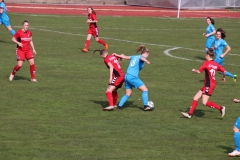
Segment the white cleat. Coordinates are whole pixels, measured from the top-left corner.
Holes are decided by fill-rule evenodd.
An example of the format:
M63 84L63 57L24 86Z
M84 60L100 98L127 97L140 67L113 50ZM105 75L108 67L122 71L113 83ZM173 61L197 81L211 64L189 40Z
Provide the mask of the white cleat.
M103 111L109 111L114 110L115 107L113 106L109 106L105 108L103 108Z
M183 112L181 112L182 115L187 118L191 118L192 116L187 113Z
M225 106L222 106L222 108L220 112L222 116L223 118L225 114Z
M239 156L240 156L240 152L236 150L232 151L234 152L228 153L228 156L232 157Z
M37 82L37 80L35 79L31 79L32 82Z
M12 75L12 72L9 77L9 81L13 81L14 75Z

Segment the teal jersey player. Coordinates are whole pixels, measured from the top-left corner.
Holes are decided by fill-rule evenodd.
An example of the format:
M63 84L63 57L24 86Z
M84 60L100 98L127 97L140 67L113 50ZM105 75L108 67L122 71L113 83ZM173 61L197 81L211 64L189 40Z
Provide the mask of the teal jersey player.
M0 25L3 24L9 31L13 36L15 33L15 32L12 28L10 24L9 18L6 11L7 11L6 5L5 4L3 0L0 0Z

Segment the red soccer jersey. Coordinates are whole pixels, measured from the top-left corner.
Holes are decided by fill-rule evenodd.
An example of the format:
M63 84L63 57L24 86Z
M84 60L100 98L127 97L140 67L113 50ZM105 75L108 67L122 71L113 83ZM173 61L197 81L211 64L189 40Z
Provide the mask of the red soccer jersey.
M118 77L120 76L124 76L124 72L122 71L120 62L119 62L117 57L112 55L108 55L104 60L104 62L109 69L108 63L110 62L112 64L113 68L113 72L114 76Z
M91 21L97 20L97 18L95 14L93 12L92 14L88 14L88 19L93 20ZM95 23L90 23L89 26L89 28L97 28L97 24Z
M215 75L216 71L224 72L225 70L222 66L212 60L208 61L209 60L205 61L202 65L198 70L201 72L203 72L204 69L205 71L205 75L204 84L205 86L210 88L214 88L216 84Z
M16 38L18 42L22 43L22 47L18 46L17 47L18 49L26 51L26 50L30 50L30 42L32 39L32 33L28 30L25 32L21 29L17 31L14 36Z

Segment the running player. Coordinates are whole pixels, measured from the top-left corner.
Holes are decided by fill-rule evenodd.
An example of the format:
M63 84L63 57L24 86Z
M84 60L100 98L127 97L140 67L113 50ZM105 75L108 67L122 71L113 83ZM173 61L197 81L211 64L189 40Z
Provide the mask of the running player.
M96 13L93 9L92 7L88 7L88 18L86 22L87 23L89 23L89 27L87 35L87 38L85 43L85 47L82 49L81 49L82 51L87 53L88 51L88 49L90 45L90 42L92 35L98 43L102 44L105 48L105 50L108 50L108 45L103 40L99 38L99 29L97 25L98 19L97 21Z
M29 24L27 20L26 20L22 22L22 29L18 30L14 36L13 35L12 41L17 44L16 57L17 55L17 64L10 75L9 80L12 81L16 73L22 66L26 58L29 63L30 67L31 81L33 82L37 82L37 80L35 78L35 73L36 71L34 61L34 57L33 53L36 54L37 54L36 49L35 51L34 45L32 39L32 35L31 31L28 30L29 26ZM33 52L31 51L30 46L31 45Z
M100 53L100 55L104 60L104 62L109 69L110 73L109 77L108 86L105 93L109 104L110 105L102 110L106 111L108 110L112 110L116 107L118 96L117 90L122 87L122 85L124 81L124 74L121 68L121 65L119 61L118 62L118 57L117 57L113 55L108 55L108 51L103 49L101 50L95 50L94 53L97 51L101 52Z
M230 47L224 39L226 36L225 32L222 28L218 28L216 32L216 39L215 39L213 48L215 52L215 57L214 61L221 65L222 67L223 65L223 64L225 57L227 54L231 49ZM226 76L228 76L232 78L233 78L234 82L238 81L237 80L237 75L235 75L227 71L226 74ZM223 53L224 48L226 48L226 51Z
M142 100L144 107L144 111L149 111L153 109L148 106L148 89L138 76L140 71L144 66L145 62L148 64L150 64L150 63L147 59L147 58L149 55L150 51L143 45L139 45L137 49L136 48L136 52L141 52L141 54L139 55L128 56L121 54L122 55L114 54L120 58L130 60L129 66L128 67L127 72L125 76L125 83L126 93L121 99L118 105L118 110L121 110L125 102L128 100L132 93L132 89L134 88L138 88L141 92L142 90Z
M235 122L234 127L233 125L234 137L234 141L236 149L232 152L227 154L231 157L240 156L240 118L239 116Z
M5 0L0 0L0 25L1 25L3 24L9 31L13 36L15 33L15 32L12 28L10 24L9 18L6 12L7 9L5 4L4 1Z
M224 68L217 63L213 61L214 54L213 49L209 49L206 53L206 60L198 70L194 69L192 69L192 72L199 73L203 73L201 72L205 71L205 76L204 85L196 94L193 99L190 109L188 113L182 112L181 112L183 116L187 118L191 118L193 114L193 113L196 108L198 104L198 100L201 98L202 98L202 102L205 106L219 110L223 118L225 114L225 108L224 106L220 106L217 104L213 102L209 101L209 99L212 94L214 90L216 85L215 74L216 71L219 71L224 73L223 75L222 82L225 82L225 76L226 72Z
M207 37L206 38L205 48L205 52L207 52L209 48L212 48L213 43L215 39L214 35L216 32L215 28L214 27L214 19L210 18L212 17L207 17L206 20L207 26L206 31L207 32L203 33L203 36Z

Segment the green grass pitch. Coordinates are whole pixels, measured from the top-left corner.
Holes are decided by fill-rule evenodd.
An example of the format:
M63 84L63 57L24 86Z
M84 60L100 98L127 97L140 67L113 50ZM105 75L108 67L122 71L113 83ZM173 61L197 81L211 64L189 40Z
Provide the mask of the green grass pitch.
M226 107L226 114L223 119L218 111L202 105L200 101L192 119L184 119L180 112L188 110L194 95L203 85L204 74L195 74L191 72L192 68L198 69L205 57L204 50L205 39L202 35L206 27L205 19L186 19L139 17L115 17L99 16L100 37L108 43L110 53L123 53L127 55L135 55L135 48L140 44L145 44L150 50L149 60L151 64L145 66L141 72L140 77L149 89L149 99L155 103L155 110L151 112L142 112L141 92L135 89L122 111L103 112L102 108L107 106L107 101L105 97L105 91L107 86L109 72L98 53L93 56L92 51L103 47L92 39L89 53L83 53L79 50L84 46L88 27L85 16L36 15L24 14L9 14L12 27L16 30L20 29L21 23L25 19L29 21L37 54L35 58L37 83L30 82L29 65L26 61L11 83L7 80L16 62L15 55L15 45L11 40L12 36L4 27L0 25L0 52L1 56L0 73L0 159L42 160L48 159L64 160L68 159L85 160L200 160L224 160L228 159L227 153L232 151L234 147L232 127L240 112L240 105L232 102L233 98L240 98L239 82L234 83L228 76L225 84L221 84L221 75L216 75L218 84L210 100ZM227 31L226 40L232 49L226 58L224 67L229 71L240 76L239 71L240 50L239 45L239 19L216 19L215 28L221 27ZM123 70L126 71L129 61L121 61ZM119 99L125 94L124 87L119 90Z

